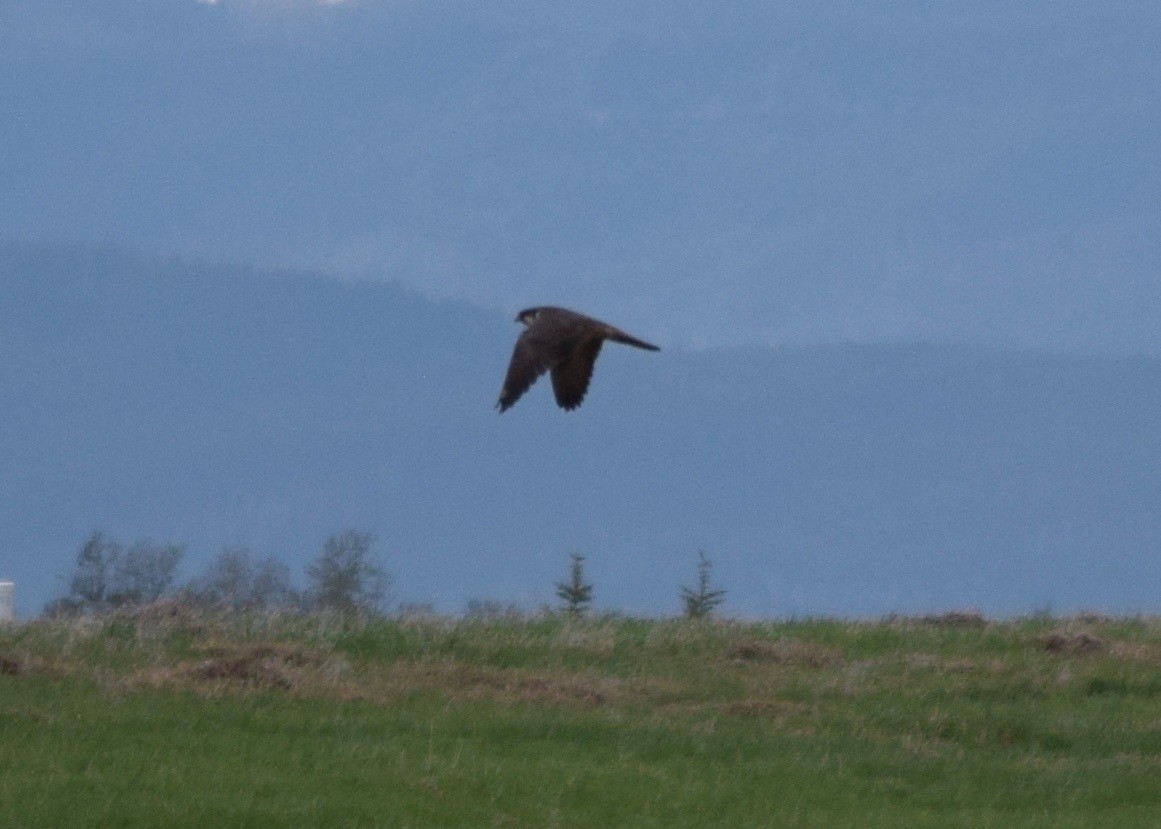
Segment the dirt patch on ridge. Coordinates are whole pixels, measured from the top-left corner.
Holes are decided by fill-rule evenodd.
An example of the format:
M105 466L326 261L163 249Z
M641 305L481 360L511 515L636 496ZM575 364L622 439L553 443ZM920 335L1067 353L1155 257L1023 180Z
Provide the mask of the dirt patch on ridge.
M0 676L18 676L22 674L24 669L23 662L15 657L4 654L0 654Z
M311 688L324 684L332 684L346 673L348 667L344 659L304 647L277 643L260 643L241 646L209 646L203 649L201 658L186 660L172 666L144 669L133 676L134 684L139 683L154 687L178 687L205 690L236 688L291 691Z
M756 697L747 697L722 704L721 710L724 715L749 719L759 719L781 723L802 717L807 710L806 705L798 702Z
M568 706L596 707L647 694L647 690L637 683L591 673L574 673L499 669L469 664L453 660L434 660L410 663L397 663L382 676L379 682L370 679L370 684L398 694L420 691L439 693L453 699L491 699Z
M487 699L513 703L590 708L634 700L645 700L664 696L666 690L651 680L628 680L596 674L495 668L446 659L395 662L388 665L354 670L342 657L299 647L275 644L262 644L245 647L214 647L205 649L204 656L173 665L140 670L130 678L129 686L186 690L209 695L255 692L287 693L297 697L365 701L384 705L417 694L435 694L451 700Z
M731 643L725 651L726 658L739 662L747 662L819 668L841 664L843 660L841 652L836 648L809 642L800 642L783 639L773 641L754 638L745 638Z
M1097 653L1105 650L1105 643L1099 638L1087 632L1071 632L1057 630L1047 635L1043 641L1043 648L1051 653L1066 655L1076 655Z

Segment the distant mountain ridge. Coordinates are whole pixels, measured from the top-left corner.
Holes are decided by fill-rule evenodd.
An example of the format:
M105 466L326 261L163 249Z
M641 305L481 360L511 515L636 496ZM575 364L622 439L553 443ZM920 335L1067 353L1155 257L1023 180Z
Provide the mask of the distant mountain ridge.
M589 397L578 413L559 412L543 382L502 417L492 408L517 329L509 316L451 302L433 302L389 284L240 269L77 248L6 246L0 250L0 575L17 580L22 613L34 612L56 590L85 534L97 527L125 540L143 536L189 543L191 568L226 545L244 544L300 567L329 533L349 527L376 532L404 599L459 611L471 597L548 604L574 550L585 553L598 607L638 612L678 612L678 586L693 582L697 547L708 550L727 597L724 612L750 616L824 613L860 615L971 606L996 614L1040 609L1156 610L1161 594L1161 359L1054 355L925 344L641 354L611 347L602 353ZM634 319L609 318L632 331Z
M304 0L141 3L8 0L0 6L0 109L13 113L0 132L0 203L7 205L0 240L105 243L216 260L313 267L345 276L384 272L421 291L493 305L516 305L543 290L565 305L619 304L607 310L636 313L640 337L717 345L932 339L1027 348L1161 354L1161 214L1161 108L1151 105L1161 84L1161 5L1141 3L1044 2L871 6L840 0L795 4L748 0L726 4L590 2L567 12L534 0L481 3L318 2Z

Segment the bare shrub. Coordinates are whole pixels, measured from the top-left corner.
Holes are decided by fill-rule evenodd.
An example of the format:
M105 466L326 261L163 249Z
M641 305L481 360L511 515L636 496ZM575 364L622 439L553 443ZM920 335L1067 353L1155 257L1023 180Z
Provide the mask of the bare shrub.
M195 602L209 608L236 612L295 607L299 602L299 597L291 586L289 568L284 563L272 558L255 559L246 548L229 548L221 552L210 564L205 575L192 585L189 592Z
M137 606L155 602L169 593L174 584L178 567L184 555L184 546L170 543L161 544L146 540L135 542L116 559L110 580L108 602L114 606Z
M122 547L99 531L94 531L84 542L77 554L72 571L68 579L68 592L49 603L45 613L50 616L67 616L82 613L99 613L108 608L114 569L122 553Z
M170 543L157 543L147 540L137 541L127 549L97 530L89 536L79 551L69 581L68 594L49 603L45 611L50 616L102 613L112 608L140 606L154 602L172 593L178 568L184 555L184 546Z
M384 611L392 585L391 578L371 554L376 536L348 530L328 538L319 557L307 566L306 573L310 586L307 596L309 605L312 609L346 615L378 615Z

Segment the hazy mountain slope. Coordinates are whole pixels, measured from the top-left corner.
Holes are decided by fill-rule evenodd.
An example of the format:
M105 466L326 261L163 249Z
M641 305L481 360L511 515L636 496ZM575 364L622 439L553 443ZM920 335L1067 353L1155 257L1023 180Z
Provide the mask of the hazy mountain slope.
M972 604L993 612L1095 605L1113 610L1155 606L1161 579L1161 417L1161 360L1056 356L925 345L646 354L613 346L605 349L584 408L569 415L556 409L543 382L503 417L491 409L517 328L508 313L489 313L452 303L432 303L388 285L257 273L78 250L9 247L0 251L0 349L0 529L0 574L20 581L26 610L52 592L86 532L99 527L125 539L143 535L188 542L193 565L223 545L243 543L300 565L330 532L350 526L379 533L405 598L456 609L470 596L546 602L573 549L587 553L599 604L641 611L676 609L676 584L692 580L696 546L710 550L733 611L753 614L878 612ZM633 331L633 318L612 319Z
M233 261L320 266L334 271L386 273L436 294L509 305L541 290L576 303L618 302L617 312L637 308L651 334L684 344L936 338L1017 347L1161 352L1157 192L1161 190L1161 108L1152 105L1161 81L1161 10L1147 3L1028 0L933 7L918 4L878 7L842 0L809 3L651 4L596 2L566 11L537 2L242 2L96 3L1 0L0 46L0 202L10 206L0 241L80 241Z

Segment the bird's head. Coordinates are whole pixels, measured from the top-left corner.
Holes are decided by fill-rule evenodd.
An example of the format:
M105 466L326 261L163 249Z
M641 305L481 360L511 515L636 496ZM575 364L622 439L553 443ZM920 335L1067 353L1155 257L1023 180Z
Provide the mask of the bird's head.
M525 325L526 326L530 325L535 321L541 310L538 306L533 308L523 309L516 317L516 321Z

